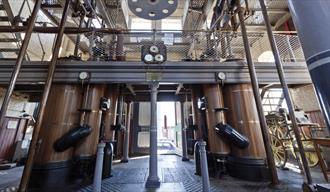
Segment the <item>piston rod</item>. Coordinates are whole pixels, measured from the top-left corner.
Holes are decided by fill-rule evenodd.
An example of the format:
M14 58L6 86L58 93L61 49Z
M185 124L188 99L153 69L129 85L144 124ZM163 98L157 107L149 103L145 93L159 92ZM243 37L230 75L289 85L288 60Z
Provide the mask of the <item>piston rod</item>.
M268 166L270 170L271 176L271 181L272 185L276 185L280 183L279 182L275 164L274 157L272 151L271 145L270 144L270 140L268 132L268 128L267 126L261 99L259 92L259 86L255 68L255 66L252 59L249 41L248 39L246 27L244 21L245 21L244 16L244 8L241 7L239 1L237 1L238 15L239 17L242 34L246 56L248 66L255 99L257 109L261 128L267 159Z
M298 125L294 112L294 107L286 80L285 74L283 68L278 49L276 45L274 36L271 27L264 0L259 0L266 27L269 40L274 57L277 70L281 84L284 96L288 107L289 113L289 114L293 128L294 133L297 143L299 151L301 157L304 170L307 180L308 184L312 184L312 179L308 164L306 157L301 139Z

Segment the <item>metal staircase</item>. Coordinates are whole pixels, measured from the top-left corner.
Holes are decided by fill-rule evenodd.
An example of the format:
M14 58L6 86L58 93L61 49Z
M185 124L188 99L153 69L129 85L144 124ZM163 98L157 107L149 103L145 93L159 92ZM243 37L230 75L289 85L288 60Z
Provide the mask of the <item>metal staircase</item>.
M20 49L21 44L22 42L22 38L21 33L3 33L1 34L0 35L0 60L15 60ZM7 25L11 26L18 25L17 21L17 17L14 16L8 0L0 0L0 25L3 26ZM27 55L25 59L29 60Z

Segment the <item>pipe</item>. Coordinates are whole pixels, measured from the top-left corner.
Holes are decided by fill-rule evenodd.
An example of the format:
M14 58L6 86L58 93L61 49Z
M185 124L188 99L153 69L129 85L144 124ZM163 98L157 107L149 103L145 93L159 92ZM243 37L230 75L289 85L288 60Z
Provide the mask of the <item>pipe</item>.
M116 60L119 61L125 61L124 48L124 35L122 34L118 34L117 37L116 52Z
M204 141L198 141L200 157L201 170L202 182L203 188L203 192L210 192L210 187L209 174L208 170L207 153L205 148L206 146L206 142Z
M301 42L307 65L313 82L320 106L321 110L323 113L328 130L330 130L330 89L329 85L330 77L329 78L330 70L330 40L329 36L330 30L328 23L330 19L329 8L330 10L330 1L319 0L309 1L303 1L289 0L288 3L293 21L298 33L298 36Z
M185 103L183 102L181 102L181 119L182 135L182 161L189 161L188 153L187 148L187 144L186 127L186 122L185 124L186 116Z
M40 104L40 109L38 115L37 121L33 131L33 134L29 150L27 161L25 166L24 169L19 188L18 192L25 192L27 188L28 183L32 168L38 142L38 138L42 123L45 111L46 105L50 91L53 79L56 66L63 37L64 33L65 25L67 19L70 1L71 0L66 0L61 21L60 26L56 40L56 43L53 51L52 58L51 62L48 69L48 76L45 84L44 89L43 95Z
M300 133L297 121L295 117L294 111L294 107L286 80L285 74L284 72L279 53L272 30L272 29L267 12L267 9L265 5L264 0L259 0L262 11L263 16L264 18L268 36L274 57L277 70L283 91L284 96L288 107L290 117L297 143L299 151L302 161L304 169L308 184L312 184L312 179L308 164L304 150L300 135Z
M75 45L74 54L72 54L76 57L78 57L78 53L81 39L80 34L77 34ZM80 17L80 19L79 28L77 29L81 30L82 26L84 22L84 21L83 17Z
M125 125L126 129L124 131L124 137L123 152L123 156L121 162L124 163L128 163L129 159L129 138L130 130L131 114L132 104L130 101L127 106L126 127Z
M104 155L104 151L105 143L99 143L97 147L96 165L95 166L93 182L93 192L101 192L102 176L103 163Z
M158 82L152 82L150 86L151 88L151 108L150 129L150 148L149 169L149 175L146 184L146 188L156 188L160 187L160 180L158 176L158 172L157 151L157 94L157 90L159 85Z
M201 96L200 93L201 92L198 86L197 88L196 85L192 88L191 94L191 98L193 114L193 124L196 128L194 132L195 132L194 137L195 135L194 139L197 140L203 139L203 133L200 126L200 121L201 121L199 108L198 107L198 101Z
M122 30L107 28L103 28L99 29L93 28L92 27L79 29L78 27L66 27L64 31L65 34L80 34L92 32L94 31L98 33L113 34L118 34L123 32ZM26 26L0 26L0 33L11 33L24 32L26 31L28 27ZM33 32L38 33L53 33L57 34L60 29L60 27L44 27L36 26L33 28Z
M18 54L15 67L11 77L10 82L8 87L3 101L2 104L0 112L0 122L2 126L4 119L4 118L9 105L10 99L13 93L18 76L22 65L23 60L25 56L32 34L33 30L42 1L43 0L37 0L34 7L31 17L30 17L28 25L26 29L25 36L25 37L21 46L21 48Z
M259 92L259 86L254 64L252 58L251 54L249 41L247 35L246 27L244 21L244 10L245 9L241 8L239 1L237 5L239 19L241 28L244 45L248 67L254 94L257 109L262 132L263 140L267 157L267 161L269 169L270 169L271 177L271 181L272 185L278 185L279 183L277 172L270 142L267 124L266 125L266 120L264 114L261 98Z

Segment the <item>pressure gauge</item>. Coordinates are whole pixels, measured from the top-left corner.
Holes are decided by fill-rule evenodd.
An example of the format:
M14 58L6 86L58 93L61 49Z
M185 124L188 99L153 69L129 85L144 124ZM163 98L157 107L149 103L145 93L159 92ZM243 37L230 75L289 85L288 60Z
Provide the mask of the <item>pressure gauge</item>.
M150 52L155 54L159 52L159 50L157 46L154 45L150 47Z
M89 73L87 72L80 72L79 75L79 79L81 80L85 80L89 78Z
M154 58L151 54L146 54L144 57L144 61L150 63L148 62L152 62Z
M217 74L217 78L222 81L226 79L226 77L225 73L221 72L218 72Z
M164 56L160 54L158 54L155 56L155 60L158 62L163 62L164 60Z

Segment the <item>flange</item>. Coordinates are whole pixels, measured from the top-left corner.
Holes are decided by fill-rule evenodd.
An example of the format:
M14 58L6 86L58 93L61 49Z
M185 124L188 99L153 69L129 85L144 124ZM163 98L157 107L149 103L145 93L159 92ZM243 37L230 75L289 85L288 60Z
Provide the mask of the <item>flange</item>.
M178 4L178 0L128 0L128 6L131 11L137 16L145 19L152 20L158 20L163 19L171 15L177 8Z

